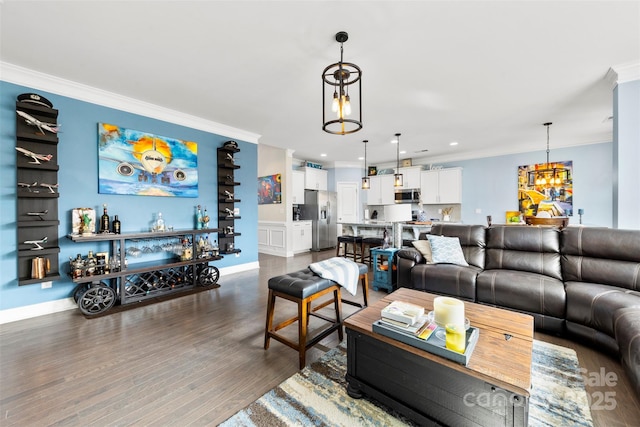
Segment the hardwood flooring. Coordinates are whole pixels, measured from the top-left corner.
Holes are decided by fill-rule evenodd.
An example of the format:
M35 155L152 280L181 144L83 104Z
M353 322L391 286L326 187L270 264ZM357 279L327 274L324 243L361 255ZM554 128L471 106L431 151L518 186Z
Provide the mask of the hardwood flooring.
M222 277L220 288L89 320L73 310L0 325L0 426L7 426L169 426L205 426L218 424L299 370L296 351L273 340L268 351L263 350L268 278L303 268L311 262L333 256L335 252L331 250L287 258L260 255L261 269ZM615 408L592 410L596 426L637 426L640 419L640 404L617 360L574 342L537 333L536 338L574 348L586 373L611 373L616 376L615 386L595 385L587 388L595 403L600 393L613 393ZM314 361L338 343L336 332L308 351L307 363ZM295 311L295 304L278 300L276 307L276 321L291 316ZM387 294L371 290L370 299L375 301ZM355 307L343 304L345 314L354 313ZM312 318L310 328L321 326L321 320ZM292 339L297 335L294 326L289 328Z

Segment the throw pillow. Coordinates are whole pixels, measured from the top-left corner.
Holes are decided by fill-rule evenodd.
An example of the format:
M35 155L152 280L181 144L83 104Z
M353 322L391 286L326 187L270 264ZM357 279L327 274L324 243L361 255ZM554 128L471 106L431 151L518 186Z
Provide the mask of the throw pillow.
M464 266L469 266L465 259L458 237L450 237L430 235L428 237L431 247L433 264L443 263L454 264Z
M429 240L417 240L412 242L413 246L420 252L425 259L427 264L433 264L431 245Z

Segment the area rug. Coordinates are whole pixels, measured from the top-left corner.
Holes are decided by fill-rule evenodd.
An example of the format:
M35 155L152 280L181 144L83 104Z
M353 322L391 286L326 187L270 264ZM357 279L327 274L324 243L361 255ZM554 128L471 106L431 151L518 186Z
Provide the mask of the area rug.
M286 426L415 426L412 422L385 406L367 398L353 399L346 394L346 342L331 350L316 362L297 373L221 424L222 427L248 426L267 427ZM576 354L573 350L540 341L533 341L532 392L529 411L529 426L593 426L587 397Z

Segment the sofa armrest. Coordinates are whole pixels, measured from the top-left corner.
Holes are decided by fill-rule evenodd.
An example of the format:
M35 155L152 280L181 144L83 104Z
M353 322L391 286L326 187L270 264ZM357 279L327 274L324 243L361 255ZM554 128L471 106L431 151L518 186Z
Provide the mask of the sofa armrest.
M413 287L411 279L411 269L417 264L426 262L425 261L421 253L415 248L405 248L396 252L397 278L397 287L404 287L411 288Z

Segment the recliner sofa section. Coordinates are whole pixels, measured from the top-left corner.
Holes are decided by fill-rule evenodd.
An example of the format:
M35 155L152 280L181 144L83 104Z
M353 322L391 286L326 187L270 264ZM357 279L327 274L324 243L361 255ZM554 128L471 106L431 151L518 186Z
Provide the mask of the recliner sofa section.
M459 238L464 257L469 266L464 266L452 264L427 264L421 253L414 248L402 249L398 252L397 263L397 280L398 286L407 287L432 293L453 295L465 300L476 301L476 278L485 266L485 227L481 225L472 225L461 227L454 224L433 224L431 234L441 235ZM421 234L420 238L425 239L427 235Z
M434 224L430 234L458 237L468 266L448 264L426 264L423 256L415 248L406 248L397 252L397 284L401 286L523 312L533 315L536 330L544 330L561 335L568 334L587 344L621 356L622 364L632 380L640 397L640 230L622 230L586 227L568 227L561 230L549 227L497 225L488 228L480 225Z

